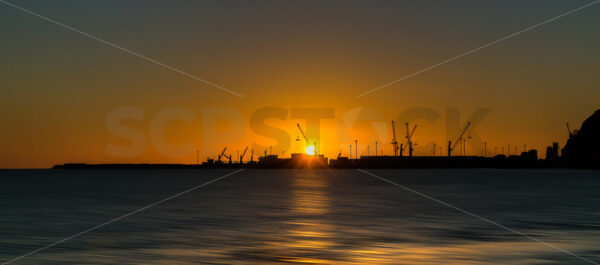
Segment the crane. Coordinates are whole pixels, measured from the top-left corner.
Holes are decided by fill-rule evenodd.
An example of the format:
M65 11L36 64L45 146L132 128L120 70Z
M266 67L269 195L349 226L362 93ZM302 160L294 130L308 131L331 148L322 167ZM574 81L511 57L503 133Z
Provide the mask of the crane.
M299 130L299 131L303 137L305 141L306 146L309 147L310 145L310 143L307 137L301 127L299 123L297 123L297 127ZM316 142L313 142L314 150L314 152L313 150L315 156L319 156L318 155L317 145ZM299 137L295 140L298 141L300 140Z
M462 132L459 135L456 141L452 145L452 141L449 141L448 144L448 156L451 156L452 151L454 150L458 143L459 143L464 139L462 138L471 124L470 120L466 125Z
M221 154L218 155L218 161L221 161L221 158L225 156L226 158L225 153L225 152L227 148L226 146L222 151Z
M396 133L394 121L393 120L391 121L392 127L392 140L391 144L393 145L393 155L396 156L398 155L398 143L396 139Z
M309 141L302 129L299 123L297 123L297 126L300 132L305 140L305 142L308 147L309 144L310 146ZM298 141L301 139L297 138L296 141Z
M413 146L412 137L417 127L417 125L415 125L410 133L409 132L409 123L407 122L405 123L406 127L406 134L405 139L406 137L409 151L409 157L412 157L413 151Z
M243 158L245 155L248 149L248 147L246 147L244 151L242 153L240 157L239 163L242 164L243 162Z

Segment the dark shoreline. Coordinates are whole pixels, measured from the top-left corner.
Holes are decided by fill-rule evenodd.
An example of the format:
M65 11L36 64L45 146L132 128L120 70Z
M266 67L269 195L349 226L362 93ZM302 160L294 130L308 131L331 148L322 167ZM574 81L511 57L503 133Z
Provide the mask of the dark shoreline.
M594 165L570 163L562 160L546 160L528 159L516 156L512 157L478 157L474 156L440 157L414 157L371 156L358 159L349 159L345 158L325 160L303 161L279 158L261 159L257 162L229 163L216 162L197 164L170 164L128 163L95 164L79 163L69 163L53 166L52 169L239 169L243 168L270 169L320 168L335 169L418 169L438 169L483 168L512 169L600 169L600 167Z

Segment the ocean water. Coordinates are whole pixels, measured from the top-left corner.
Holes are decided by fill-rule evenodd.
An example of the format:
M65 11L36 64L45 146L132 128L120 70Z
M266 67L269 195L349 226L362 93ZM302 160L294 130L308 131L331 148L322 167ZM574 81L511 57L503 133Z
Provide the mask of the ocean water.
M471 169L467 170L368 170L374 174L420 193L415 193L355 170L245 170L190 192L17 260L9 264L383 264L591 264L600 262L600 171L558 170L514 170ZM8 261L231 172L226 170L5 170L0 172L0 263ZM430 199L435 199L487 219L495 225ZM523 233L543 242L534 241L498 225Z

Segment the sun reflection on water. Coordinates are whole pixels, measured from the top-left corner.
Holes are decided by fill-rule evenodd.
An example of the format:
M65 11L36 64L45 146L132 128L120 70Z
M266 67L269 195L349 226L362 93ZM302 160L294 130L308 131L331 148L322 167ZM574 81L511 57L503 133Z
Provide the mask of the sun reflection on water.
M365 227L366 231L361 231L362 227L338 225L331 215L333 211L332 206L332 198L328 191L330 184L326 174L318 174L308 171L294 176L292 184L291 201L292 220L287 222L292 228L286 230L287 238L282 242L276 243L279 253L286 253L279 260L284 262L306 264L437 264L441 259L447 264L495 264L499 261L510 263L518 259L526 264L539 262L527 257L533 253L547 253L548 249L541 245L534 242L455 242L455 244L420 244L413 242L382 242L377 240L369 241L351 242L339 239L348 237L348 233L358 235L368 231L375 238L377 232ZM394 233L385 229L380 232Z
M281 179L284 184L277 190L271 189L260 203L260 209L269 209L257 217L254 211L258 208L236 206L235 211L243 222L233 219L233 223L241 225L233 228L212 223L213 227L199 231L197 240L191 241L184 239L191 233L182 229L182 239L175 245L150 250L147 254L180 260L180 264L194 264L187 261L205 260L209 263L244 264L277 264L286 263L309 264L518 264L528 265L554 262L560 264L577 261L571 257L562 255L542 244L490 230L491 228L477 222L469 223L473 226L467 229L462 225L470 219L462 219L460 223L451 219L461 215L440 213L440 216L417 216L399 200L394 202L396 193L386 194L376 187L362 186L357 181L335 175L326 170L298 170L288 174L289 179ZM578 240L574 241L574 235L567 234L559 240L548 241L554 245L574 251L581 251L596 243L598 232L591 236L583 237L589 230L578 234ZM481 238L465 238L462 232L482 233ZM448 236L447 231L457 231L457 235ZM413 210L420 211L425 207L420 205ZM374 194L369 198L361 194ZM154 260L159 264L164 260ZM388 204L382 201L394 201Z
M291 203L292 215L297 218L289 223L293 228L288 231L290 242L285 243L285 247L291 250L289 256L282 259L287 262L314 264L330 264L335 262L327 258L323 254L335 246L331 232L335 229L331 224L326 222L323 216L330 212L331 202L326 190L329 186L328 180L325 176L316 174L311 171L307 171L306 174L299 174L294 177L292 187L292 196Z

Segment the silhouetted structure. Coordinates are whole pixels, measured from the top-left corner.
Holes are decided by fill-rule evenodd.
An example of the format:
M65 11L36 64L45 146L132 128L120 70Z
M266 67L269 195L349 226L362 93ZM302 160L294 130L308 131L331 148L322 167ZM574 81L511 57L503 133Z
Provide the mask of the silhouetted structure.
M329 167L334 168L354 168L355 166L354 162L350 159L347 157L341 157L341 156L336 159L331 159L329 162Z
M316 156L298 153L292 153L290 158L280 158L276 155L271 155L260 157L256 167L261 168L328 168L328 159L322 155L318 155Z
M344 168L546 168L565 167L588 168L600 168L600 109L590 117L583 122L581 129L571 132L569 127L569 139L562 151L562 158L559 153L559 144L555 142L546 148L546 160L539 160L537 150L525 150L519 155L497 155L493 157L481 156L452 156L452 152L460 143L464 145L465 141L463 137L469 127L470 121L465 127L454 142L448 142L448 156L412 156L412 150L411 137L415 130L416 126L410 131L407 123L407 138L409 151L409 156L402 156L404 147L401 143L398 151L398 143L395 138L395 129L392 125L394 134L392 144L394 149L393 156L387 156L379 155L358 157L358 141L355 139L355 158L342 157L340 152L336 159L329 160L323 155L318 154L318 150L314 151L316 155L294 153L288 158L281 158L277 155L272 155L265 150L264 155L255 162L253 158L254 150L251 150L250 161L244 163L243 158L248 150L247 146L234 163L231 156L226 153L226 146L215 159L209 159L201 164L90 164L76 163L57 165L52 168L61 169L169 169L182 168L186 169L203 168ZM308 140L298 124L299 130L305 139L305 144L309 144ZM350 156L353 150L350 144ZM226 162L222 158L227 158Z
M546 150L546 155L545 159L554 161L559 159L559 146L557 142L555 142L551 145L553 146L548 146Z
M538 160L538 157L537 150L529 150L529 151L521 153L521 157L522 159L531 160Z
M569 138L565 146L562 150L562 160L566 162L569 166L582 167L600 167L600 110L597 110L583 122L581 128L572 132L569 130Z

